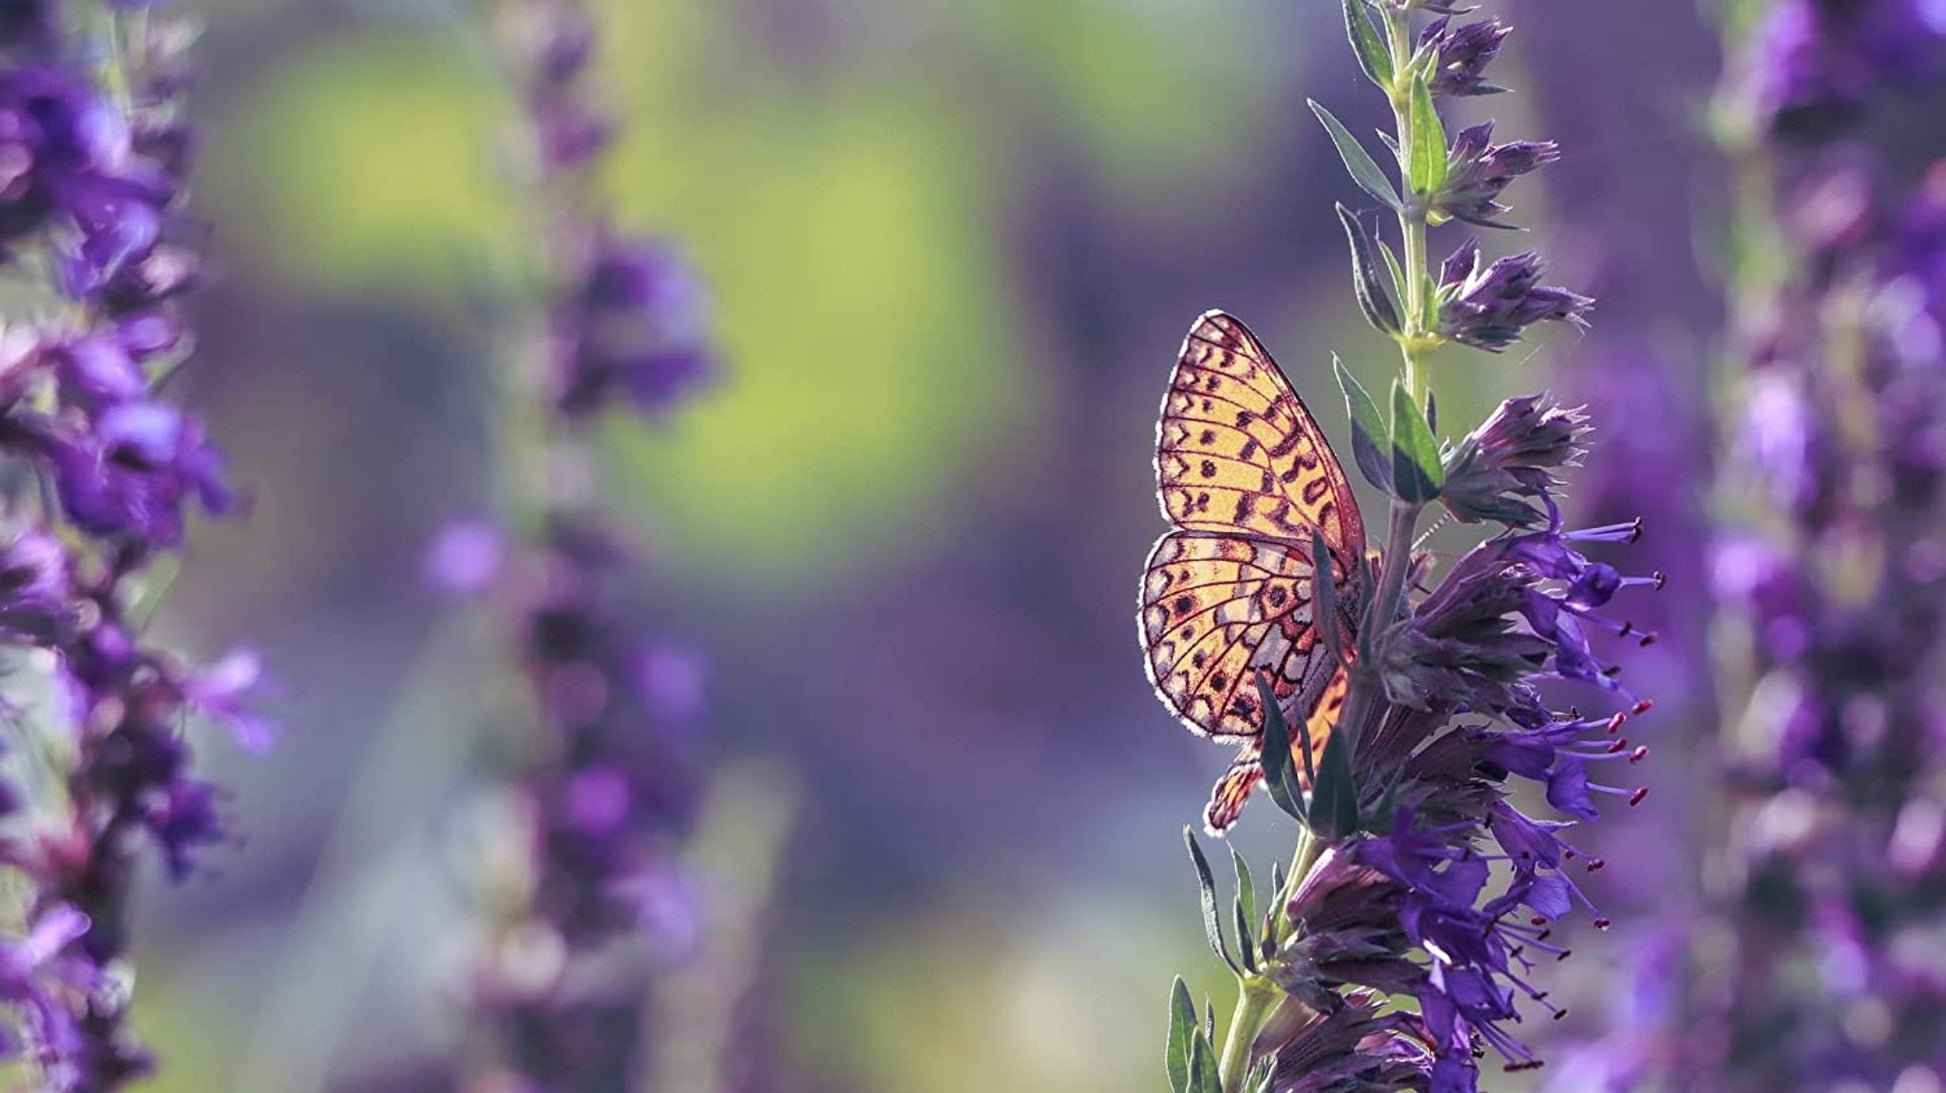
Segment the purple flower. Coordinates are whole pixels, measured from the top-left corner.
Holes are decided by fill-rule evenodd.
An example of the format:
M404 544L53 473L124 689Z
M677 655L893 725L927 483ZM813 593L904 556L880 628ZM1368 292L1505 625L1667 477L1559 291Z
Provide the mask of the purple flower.
M698 724L705 710L705 671L696 656L657 633L633 599L635 559L617 541L595 497L542 490L523 498L506 523L539 530L524 536L481 522L455 525L440 536L427 566L434 582L450 592L476 593L504 612L533 701L526 762L510 775L508 790L521 803L532 892L525 902L494 915L472 1009L487 1047L472 1066L480 1085L571 1090L624 1088L635 1071L651 974L695 949L701 928L695 892L680 864L680 851L700 797ZM508 6L499 41L518 90L538 201L555 213L546 237L531 241L550 275L530 309L545 322L544 358L526 372L546 382L528 392L542 411L539 444L523 453L549 468L582 458L596 414L620 406L654 421L687 403L715 374L707 292L667 242L622 233L606 218L558 195L584 192L614 129L584 85L597 40L584 10L571 0L534 0ZM545 948L547 974L535 976L534 945Z
M10 324L0 347L0 452L49 504L22 503L12 510L0 551L0 642L51 653L53 703L21 723L57 737L45 742L59 793L27 794L0 786L5 811L28 813L38 837L4 844L4 858L29 900L28 935L0 941L0 988L18 1016L5 1056L29 1063L35 1088L108 1093L151 1071L153 1062L128 1029L126 974L112 969L129 960L132 892L152 858L177 880L195 872L207 847L234 839L221 814L223 791L196 772L190 723L224 723L248 749L267 746L273 730L251 703L260 669L254 654L240 651L201 669L150 643L130 619L153 557L183 544L189 510L233 512L239 504L200 422L158 393L160 378L185 360L191 342L168 300L193 283L195 239L180 212L190 133L178 109L183 80L176 29L160 16L117 27L114 48L56 31L52 5L12 4L0 21L0 188L0 240L6 259L73 303L63 324ZM110 69L118 78L112 95L100 74Z
M1742 56L1733 93L1763 131L1798 137L1826 134L1860 111L1882 88L1912 85L1946 76L1946 15L1935 0L1782 0L1770 6Z
M1496 200L1507 186L1520 177L1559 159L1559 146L1553 141L1517 141L1496 145L1490 143L1494 124L1490 121L1461 130L1451 144L1447 179L1433 199L1432 208L1442 215L1476 225L1500 227L1499 218L1511 209Z
M1489 520L1515 527L1528 527L1547 522L1548 514L1534 500L1560 484L1553 471L1581 465L1587 449L1587 417L1580 408L1562 408L1544 395L1506 400L1485 423L1468 435L1445 459L1445 478L1440 499L1457 519L1467 522Z
M1443 263L1437 292L1439 307L1438 334L1462 344L1497 352L1518 342L1528 326L1544 321L1562 321L1581 328L1593 301L1562 288L1540 285L1544 262L1535 251L1501 258L1487 264L1482 263L1477 240L1468 240Z
M1493 94L1506 90L1486 83L1484 72L1497 55L1502 43L1511 30L1496 19L1486 19L1454 27L1450 16L1443 16L1428 24L1419 37L1419 49L1436 55L1437 59L1429 81L1430 89L1434 95L1471 96Z
M698 279L664 244L651 241L605 239L598 244L556 323L563 410L576 414L593 411L618 395L646 413L660 413L680 404L712 376L714 366L708 344L708 299Z

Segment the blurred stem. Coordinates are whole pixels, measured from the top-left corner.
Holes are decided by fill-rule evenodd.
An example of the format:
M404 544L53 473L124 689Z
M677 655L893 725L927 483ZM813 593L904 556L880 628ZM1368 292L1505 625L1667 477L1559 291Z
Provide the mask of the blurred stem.
M318 1093L328 1087L332 1060L365 995L410 898L421 898L428 881L427 851L437 810L429 807L453 775L463 744L450 719L439 716L449 700L448 686L472 661L464 628L447 623L428 636L416 663L408 670L390 715L374 734L351 779L302 900L291 919L287 942L271 969L231 1089Z

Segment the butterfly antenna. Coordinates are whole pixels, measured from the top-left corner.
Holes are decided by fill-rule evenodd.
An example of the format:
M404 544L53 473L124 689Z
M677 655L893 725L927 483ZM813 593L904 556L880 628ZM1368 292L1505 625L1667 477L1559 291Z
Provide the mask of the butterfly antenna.
M1433 522L1414 542L1413 550L1417 552L1423 549L1428 541L1450 521L1450 513L1442 511Z

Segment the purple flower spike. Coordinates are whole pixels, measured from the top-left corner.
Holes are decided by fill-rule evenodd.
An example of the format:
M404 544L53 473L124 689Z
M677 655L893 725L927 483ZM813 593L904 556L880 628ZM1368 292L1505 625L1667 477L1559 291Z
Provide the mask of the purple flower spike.
M1442 215L1480 226L1500 227L1499 218L1511 210L1497 201L1498 197L1514 180L1560 158L1559 146L1553 141L1517 141L1496 145L1491 143L1493 123L1489 121L1462 130L1454 139L1450 150L1447 180L1433 200L1433 208Z
M1435 54L1438 58L1428 85L1433 94L1451 96L1474 96L1498 93L1506 90L1486 83L1485 70L1495 58L1511 29L1493 18L1455 26L1450 16L1433 20L1420 35L1418 48Z
M698 764L707 672L695 654L655 632L634 600L636 564L594 496L542 488L521 499L499 522L459 522L440 535L427 562L428 576L443 592L478 596L503 612L533 702L526 761L505 787L519 804L532 896L518 906L494 909L479 958L472 1010L485 1048L468 1066L478 1087L588 1091L626 1088L640 1079L644 1008L653 974L696 949L701 928L695 893L681 866L681 851L701 794ZM537 203L554 211L547 237L530 241L550 276L537 299L525 302L546 337L522 366L540 422L533 482L555 482L552 469L582 462L601 413L629 410L653 425L684 406L716 376L707 293L672 245L658 239L624 234L610 220L560 195L585 193L613 137L613 125L585 87L598 40L586 13L574 0L511 0L497 25L508 72L517 81Z
M1469 240L1443 263L1438 291L1439 309L1438 333L1450 340L1498 353L1519 341L1528 327L1543 321L1558 321L1582 328L1594 301L1562 288L1540 285L1545 263L1536 251L1506 257L1482 265L1477 240Z
M210 846L235 841L222 813L224 791L197 773L190 724L221 723L250 751L267 747L275 731L252 703L260 670L254 653L239 652L200 669L151 644L132 619L154 557L183 545L194 509L220 516L241 507L200 421L160 393L160 380L186 361L192 342L172 301L195 281L194 242L207 233L181 213L191 133L180 107L185 73L176 43L189 40L168 18L151 13L117 24L115 35L93 40L94 16L67 27L52 4L8 4L0 21L0 259L70 303L61 322L11 322L0 337L0 454L14 463L0 536L0 644L50 652L52 710L5 710L56 761L53 793L0 784L0 812L21 813L35 836L9 842L1 858L26 898L26 936L0 938L0 996L9 1003L10 1031L0 1056L27 1069L9 1075L40 1090L110 1093L151 1072L155 1064L127 1026L132 896L150 860L176 880L196 872Z

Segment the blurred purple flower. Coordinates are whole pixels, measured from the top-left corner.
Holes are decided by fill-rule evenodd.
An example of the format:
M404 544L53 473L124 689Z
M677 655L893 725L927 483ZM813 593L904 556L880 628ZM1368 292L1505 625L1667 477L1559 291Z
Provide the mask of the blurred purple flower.
M47 276L43 288L76 304L64 323L8 327L0 344L0 452L49 487L10 496L5 546L0 549L0 639L54 653L54 726L67 735L49 753L69 757L58 800L22 800L7 786L8 804L35 810L37 838L4 843L4 861L27 880L29 935L19 942L0 942L0 990L25 1018L7 1052L33 1066L36 1088L107 1093L151 1071L153 1063L126 1023L130 999L109 970L130 959L130 899L150 854L177 880L193 872L205 847L232 839L221 813L222 790L196 774L186 726L193 718L227 725L250 751L268 746L274 730L252 705L260 671L256 654L242 650L200 669L145 641L132 615L151 559L182 544L191 508L226 514L240 505L201 423L158 395L159 380L188 354L188 337L167 301L193 281L194 260L180 206L189 133L179 117L181 35L157 18L118 27L117 48L54 34L51 6L11 5L0 26L0 153L0 238L8 262ZM115 71L118 95L96 79L103 65Z
M523 905L503 909L488 923L490 940L481 953L472 1008L490 1046L473 1068L480 1083L571 1092L627 1088L644 1065L643 1008L655 968L694 949L700 918L679 855L700 796L698 725L705 711L703 664L694 654L654 634L628 602L636 566L593 497L538 488L505 517L516 526L538 529L523 538L482 522L456 524L441 534L428 560L428 575L447 592L488 592L517 638L517 662L534 700L525 755L508 786L521 803L532 891ZM553 213L548 236L530 242L546 263L550 281L532 311L545 328L534 398L541 417L540 437L515 457L549 467L582 460L595 416L618 406L654 420L686 404L714 374L707 295L691 270L662 241L623 234L580 200L614 129L585 89L597 40L583 6L572 0L511 0L500 7L500 41L522 103L535 192Z
M1769 7L1740 59L1731 90L1736 106L1763 131L1790 137L1821 136L1861 110L1883 88L1905 86L1946 76L1946 12L1936 0L1780 0Z

